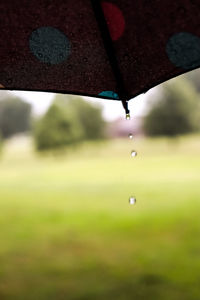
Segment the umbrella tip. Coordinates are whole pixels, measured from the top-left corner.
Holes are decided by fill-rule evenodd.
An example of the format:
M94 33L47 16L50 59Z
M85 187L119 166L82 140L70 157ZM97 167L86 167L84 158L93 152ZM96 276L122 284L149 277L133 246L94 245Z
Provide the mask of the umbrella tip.
M128 107L128 101L126 100L121 102L123 103L122 104L125 110L126 115L126 119L130 119L130 111Z

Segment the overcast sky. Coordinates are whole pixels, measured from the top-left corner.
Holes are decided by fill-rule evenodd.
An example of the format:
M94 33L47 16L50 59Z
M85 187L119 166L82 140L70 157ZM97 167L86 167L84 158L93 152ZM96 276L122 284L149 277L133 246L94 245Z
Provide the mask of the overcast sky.
M32 104L34 113L39 114L44 113L49 106L53 99L55 95L55 94L51 93L41 92L36 92L16 91L12 91L15 95L19 96L26 101ZM124 111L122 107L122 105L120 101L112 100L108 100L86 97L85 98L86 100L91 102L94 103L100 103L103 107L103 114L105 119L108 120L113 120L119 117L124 117ZM139 96L129 101L129 106L131 113L132 116L136 116L141 115L144 113L146 105L147 99L148 97L153 96L154 93L155 95L155 88L146 93Z

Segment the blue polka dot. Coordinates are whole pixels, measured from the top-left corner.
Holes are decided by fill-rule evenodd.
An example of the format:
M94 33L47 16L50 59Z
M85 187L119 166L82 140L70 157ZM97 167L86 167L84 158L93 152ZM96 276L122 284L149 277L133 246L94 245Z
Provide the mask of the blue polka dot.
M67 59L70 53L70 43L68 39L62 32L55 28L51 27L40 27L32 32L32 33L29 40L29 46L31 51L37 58L39 60L42 62L50 64L57 64L61 63Z
M187 70L195 68L199 66L200 66L200 39L199 37L187 32L182 32L172 35L167 43L166 50L169 60L177 67L180 67Z
M112 91L104 91L100 93L97 95L101 96L113 99L115 99L119 100L119 98L118 94Z

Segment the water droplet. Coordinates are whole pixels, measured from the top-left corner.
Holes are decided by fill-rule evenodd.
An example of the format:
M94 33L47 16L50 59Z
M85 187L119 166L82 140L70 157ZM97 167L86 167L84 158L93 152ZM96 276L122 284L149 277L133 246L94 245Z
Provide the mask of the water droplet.
M130 113L126 114L126 120L130 120L130 114L128 114Z
M134 150L131 151L131 156L134 157L136 157L137 156L137 152Z
M131 133L129 133L128 137L130 138L128 139L133 139L133 134Z
M136 198L135 198L131 196L129 199L129 204L131 205L135 205L136 203Z

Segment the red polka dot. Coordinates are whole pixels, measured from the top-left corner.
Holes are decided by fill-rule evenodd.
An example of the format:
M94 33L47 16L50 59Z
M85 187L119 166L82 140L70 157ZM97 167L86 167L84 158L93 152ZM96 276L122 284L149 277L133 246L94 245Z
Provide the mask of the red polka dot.
M125 27L125 22L124 17L120 9L115 5L111 3L107 2L102 2L102 7L107 24L109 29L110 35L113 41L115 41L119 39L122 35L124 31Z

